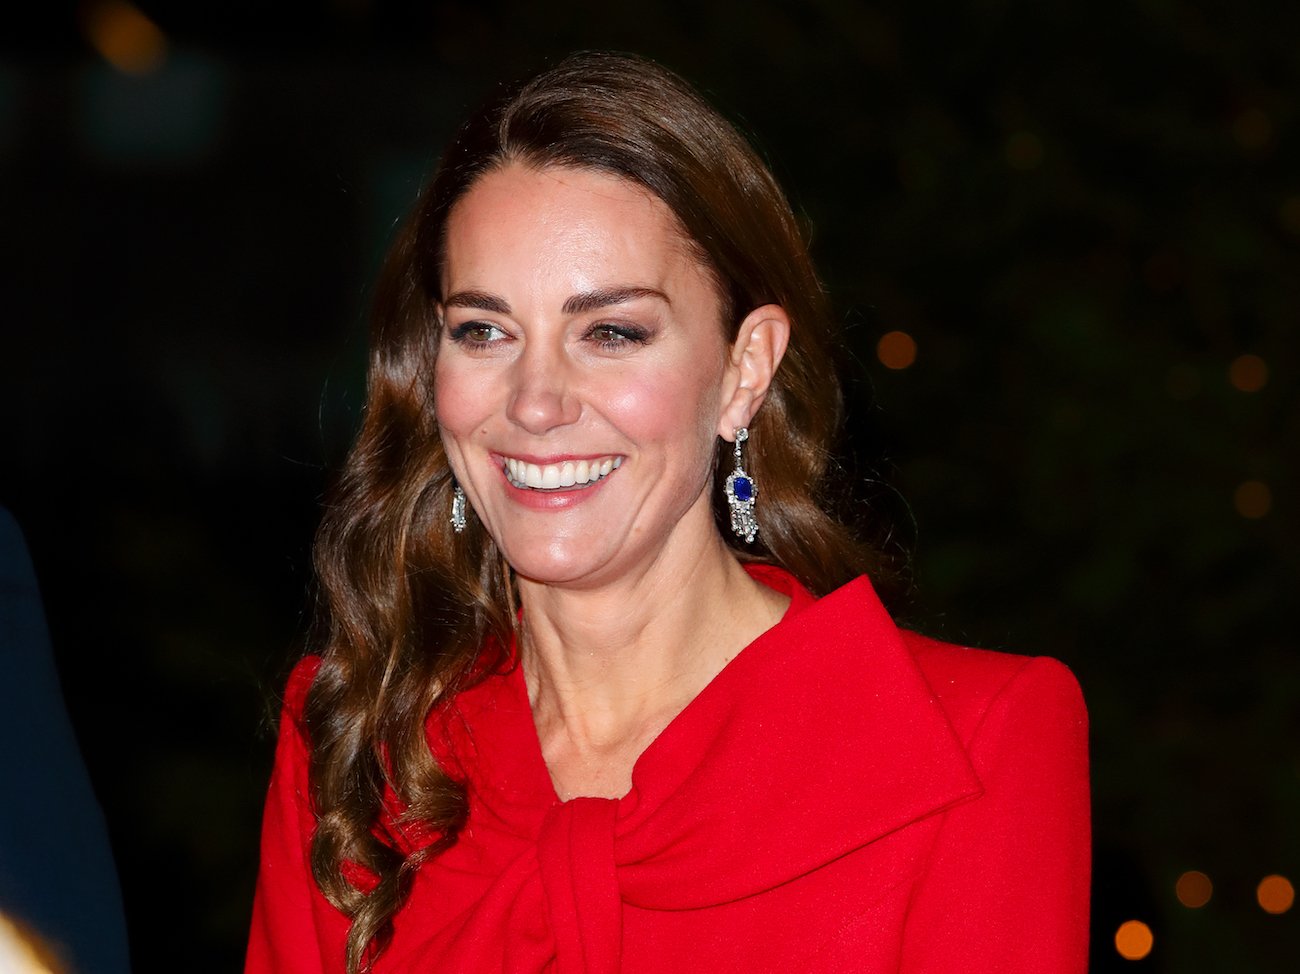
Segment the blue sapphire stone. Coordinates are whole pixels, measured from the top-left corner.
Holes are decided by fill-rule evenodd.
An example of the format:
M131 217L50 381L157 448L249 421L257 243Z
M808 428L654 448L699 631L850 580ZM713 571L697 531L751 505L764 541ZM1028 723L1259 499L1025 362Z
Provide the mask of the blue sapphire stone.
M747 502L753 498L753 493L751 481L745 477L736 477L732 485L734 495L738 501Z

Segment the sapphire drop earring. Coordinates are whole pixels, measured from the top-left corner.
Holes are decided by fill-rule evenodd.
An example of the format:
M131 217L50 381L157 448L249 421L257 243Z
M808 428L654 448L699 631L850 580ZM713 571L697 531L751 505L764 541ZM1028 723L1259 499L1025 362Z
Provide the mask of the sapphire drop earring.
M465 530L467 522L466 517L466 497L461 487L457 483L453 489L452 503L450 521L455 533L460 534Z
M731 527L733 532L748 543L752 543L758 533L758 525L754 514L755 502L758 491L757 486L742 465L742 445L748 438L748 429L743 427L735 430L734 454L734 468L725 482L725 492L730 510Z

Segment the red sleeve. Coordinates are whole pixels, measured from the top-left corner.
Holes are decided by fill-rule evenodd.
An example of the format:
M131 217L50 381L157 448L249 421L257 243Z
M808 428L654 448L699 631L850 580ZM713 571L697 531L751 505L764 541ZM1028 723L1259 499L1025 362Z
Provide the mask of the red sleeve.
M948 811L926 872L918 884L906 923L901 974L1085 974L1087 965L1090 870L1090 819L1086 713L1078 685L1066 666L1042 657L1028 662L991 701L966 747L984 788L983 795Z
M276 755L264 812L259 869L245 974L328 974L343 971L343 945L347 930L347 919L326 902L313 880L309 862L309 845L315 826L307 780L308 748L300 724L306 696L318 666L318 659L310 657L300 661L289 678L279 732Z

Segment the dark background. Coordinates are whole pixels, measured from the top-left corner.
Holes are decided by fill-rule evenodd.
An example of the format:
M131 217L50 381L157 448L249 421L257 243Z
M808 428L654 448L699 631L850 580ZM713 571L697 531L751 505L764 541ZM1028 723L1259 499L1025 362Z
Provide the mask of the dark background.
M494 85L579 46L638 50L682 71L756 137L814 231L816 257L849 330L853 468L871 473L874 516L911 555L912 584L893 604L911 624L952 640L1063 658L1082 680L1094 723L1096 970L1283 972L1300 959L1300 910L1269 916L1255 902L1255 884L1272 872L1300 881L1300 662L1291 615L1299 594L1297 316L1300 305L1300 5L1153 0L912 2L484 3L244 3L139 4L161 33L154 38L119 4L11 10L0 30L0 328L0 499L24 524L40 576L68 704L113 836L138 972L236 970L250 908L259 817L273 737L273 698L305 631L310 542L321 494L354 429L363 395L365 305L382 249L454 123ZM1119 922L1136 917L1152 926L1156 945L1145 961L1121 961L1111 941ZM916 340L915 364L897 371L877 360L877 340L897 329ZM1215 894L1200 910L1179 905L1173 883L1188 868L1209 874Z

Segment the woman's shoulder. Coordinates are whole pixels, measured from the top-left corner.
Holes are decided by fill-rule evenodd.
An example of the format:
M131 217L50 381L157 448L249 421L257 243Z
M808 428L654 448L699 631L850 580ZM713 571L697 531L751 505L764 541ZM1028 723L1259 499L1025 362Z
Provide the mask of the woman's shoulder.
M960 738L968 742L993 710L1008 708L1041 712L1046 719L1086 725L1086 710L1078 681L1066 665L1051 657L1022 655L972 648L944 642L907 630L899 630L905 645Z

